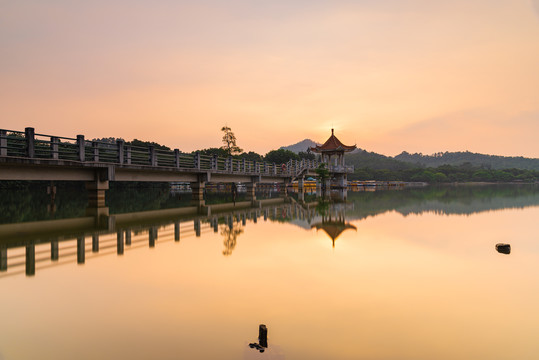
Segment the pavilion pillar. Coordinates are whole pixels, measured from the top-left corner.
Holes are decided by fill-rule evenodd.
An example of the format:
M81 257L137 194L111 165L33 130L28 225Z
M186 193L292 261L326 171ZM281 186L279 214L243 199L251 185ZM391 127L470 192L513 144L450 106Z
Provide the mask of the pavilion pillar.
M301 175L298 179L298 193L303 192L304 190L304 177L302 176Z

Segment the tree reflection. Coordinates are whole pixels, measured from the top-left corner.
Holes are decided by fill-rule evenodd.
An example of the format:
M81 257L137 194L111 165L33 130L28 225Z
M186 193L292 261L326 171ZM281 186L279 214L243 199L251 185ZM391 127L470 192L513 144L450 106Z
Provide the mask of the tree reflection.
M223 243L224 245L223 256L230 256L232 253L236 245L238 236L242 234L244 230L240 223L230 223L230 224L222 226L220 234L224 237Z

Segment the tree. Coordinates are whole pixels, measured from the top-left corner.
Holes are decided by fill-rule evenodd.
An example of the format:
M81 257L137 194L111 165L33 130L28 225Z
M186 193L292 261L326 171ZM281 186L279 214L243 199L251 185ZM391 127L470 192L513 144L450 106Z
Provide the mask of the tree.
M326 181L329 177L329 171L324 163L320 163L320 164L316 170L315 170L317 174L318 178L322 185L322 191L325 191L326 189Z
M221 148L225 150L226 151L228 155L235 155L241 153L243 150L237 146L236 142L236 138L230 127L226 126L224 126L221 130L224 134L222 140L223 144L224 144Z
M283 149L279 149L277 150L273 150L269 152L265 155L265 161L272 163L280 164L288 162L290 160L299 160L299 156L293 152L288 150Z

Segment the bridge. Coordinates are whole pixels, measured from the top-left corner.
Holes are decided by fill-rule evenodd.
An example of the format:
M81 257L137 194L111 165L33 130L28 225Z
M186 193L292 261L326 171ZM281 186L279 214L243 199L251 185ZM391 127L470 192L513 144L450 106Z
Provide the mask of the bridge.
M190 183L194 201L204 203L204 185L209 182L245 182L248 198L255 199L256 184L265 183L278 184L281 192L286 192L286 184L298 179L298 185L302 190L304 177L308 175L316 176L315 171L321 163L314 160L290 161L285 164L249 161L230 157L205 156L199 153L189 154L175 150L163 150L151 145L146 147L128 145L122 140L118 140L114 143L99 141L89 141L82 135L71 138L36 133L34 128L27 127L24 132L12 130L0 130L0 180L32 180L85 181L88 192L89 208L100 208L105 206L105 192L109 187L109 181L186 182ZM339 183L346 187L346 174L353 172L353 167L326 163L331 175L344 180Z

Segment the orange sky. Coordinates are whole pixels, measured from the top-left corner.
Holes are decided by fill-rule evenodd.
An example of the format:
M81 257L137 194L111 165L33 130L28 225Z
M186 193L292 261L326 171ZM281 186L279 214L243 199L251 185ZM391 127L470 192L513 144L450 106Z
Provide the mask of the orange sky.
M453 1L409 0L323 0L225 1L79 1L55 0L45 1L0 2L0 128L19 130L32 125L38 133L70 136L139 138L159 142L184 151L221 145L220 128L227 123L237 135L239 147L261 153L308 138L324 142L332 125L343 142L390 156L402 152L470 151L494 154L539 157L539 0L457 0Z

